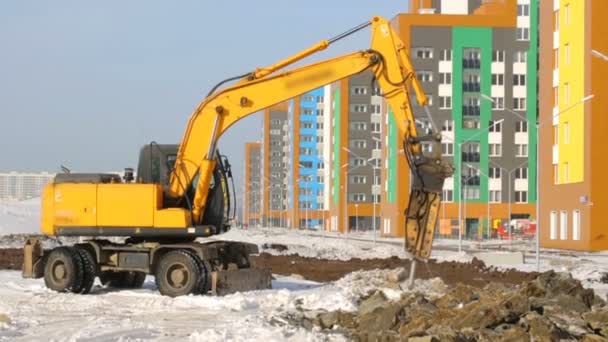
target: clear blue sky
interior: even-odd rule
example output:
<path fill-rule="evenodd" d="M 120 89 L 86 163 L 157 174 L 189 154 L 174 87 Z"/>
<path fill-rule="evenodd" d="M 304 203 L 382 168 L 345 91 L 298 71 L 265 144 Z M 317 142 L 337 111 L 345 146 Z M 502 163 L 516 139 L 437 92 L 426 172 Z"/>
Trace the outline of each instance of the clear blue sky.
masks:
<path fill-rule="evenodd" d="M 61 163 L 75 170 L 90 172 L 116 170 L 136 165 L 139 148 L 147 142 L 172 143 L 179 141 L 191 112 L 214 84 L 223 79 L 252 70 L 256 67 L 271 64 L 320 40 L 342 32 L 376 15 L 392 18 L 396 13 L 407 11 L 408 1 L 319 0 L 299 1 L 262 0 L 252 1 L 100 1 L 96 2 L 20 0 L 0 3 L 0 171 L 56 171 Z M 232 159 L 240 185 L 243 165 L 243 142 L 261 139 L 261 115 L 254 115 L 233 126 L 220 141 L 220 149 Z M 369 32 L 364 31 L 336 45 L 315 59 L 368 48 Z"/>

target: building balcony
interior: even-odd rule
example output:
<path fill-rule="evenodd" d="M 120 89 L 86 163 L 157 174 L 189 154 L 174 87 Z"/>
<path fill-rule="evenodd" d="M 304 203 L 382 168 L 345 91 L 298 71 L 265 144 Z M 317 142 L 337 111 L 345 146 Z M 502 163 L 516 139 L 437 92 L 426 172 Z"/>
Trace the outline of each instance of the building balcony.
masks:
<path fill-rule="evenodd" d="M 479 106 L 463 106 L 462 108 L 462 112 L 463 116 L 474 116 L 479 117 L 481 113 L 480 108 Z"/>
<path fill-rule="evenodd" d="M 463 152 L 462 155 L 462 161 L 464 162 L 468 162 L 479 163 L 480 161 L 480 153 L 475 152 L 471 152 L 467 153 L 468 152 Z"/>
<path fill-rule="evenodd" d="M 463 82 L 463 91 L 466 92 L 475 92 L 477 93 L 481 91 L 480 88 L 480 83 L 476 82 Z"/>
<path fill-rule="evenodd" d="M 467 177 L 463 176 L 462 179 L 462 185 L 465 186 L 480 186 L 481 178 L 480 176 L 475 176 Z"/>
<path fill-rule="evenodd" d="M 463 68 L 466 69 L 480 69 L 481 64 L 479 59 L 463 59 Z"/>

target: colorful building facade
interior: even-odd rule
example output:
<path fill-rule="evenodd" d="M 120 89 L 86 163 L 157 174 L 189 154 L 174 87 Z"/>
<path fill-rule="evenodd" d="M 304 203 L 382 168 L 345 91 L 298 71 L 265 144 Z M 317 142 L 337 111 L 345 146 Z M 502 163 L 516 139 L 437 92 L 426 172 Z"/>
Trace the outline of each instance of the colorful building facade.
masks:
<path fill-rule="evenodd" d="M 541 2 L 540 37 L 541 41 L 540 58 L 545 62 L 540 65 L 540 170 L 541 174 L 540 191 L 540 223 L 541 243 L 542 247 L 581 250 L 608 250 L 608 230 L 604 214 L 608 209 L 607 181 L 605 175 L 605 157 L 602 152 L 608 120 L 605 115 L 608 110 L 608 86 L 605 80 L 608 70 L 608 28 L 603 22 L 608 12 L 608 2 L 600 0 L 556 0 Z"/>

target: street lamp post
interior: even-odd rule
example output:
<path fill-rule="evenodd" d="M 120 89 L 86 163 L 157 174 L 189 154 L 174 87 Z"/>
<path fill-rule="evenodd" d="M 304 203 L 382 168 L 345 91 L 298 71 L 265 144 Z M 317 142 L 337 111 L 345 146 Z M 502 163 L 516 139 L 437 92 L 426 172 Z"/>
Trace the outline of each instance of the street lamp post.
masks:
<path fill-rule="evenodd" d="M 358 232 L 358 223 L 359 219 L 358 214 L 358 203 L 355 203 L 355 231 Z"/>
<path fill-rule="evenodd" d="M 377 197 L 373 191 L 376 179 L 376 170 L 379 169 L 376 162 L 377 158 L 374 157 L 366 159 L 358 155 L 347 148 L 343 147 L 342 149 L 348 153 L 356 157 L 364 160 L 364 165 L 372 167 L 373 173 L 372 190 L 373 202 L 373 220 L 372 225 L 374 234 L 373 239 L 374 243 L 376 243 L 376 215 Z M 373 140 L 378 141 L 382 141 L 378 138 L 372 137 Z M 374 164 L 372 166 L 371 161 L 374 160 Z"/>
<path fill-rule="evenodd" d="M 460 176 L 459 182 L 460 186 L 459 207 L 459 235 L 458 252 L 462 254 L 462 236 L 463 224 L 462 201 L 463 197 L 462 184 L 462 158 L 463 160 L 462 146 L 466 143 L 471 141 L 479 136 L 483 133 L 485 133 L 485 130 L 483 131 L 480 130 L 475 134 L 471 136 L 467 139 L 459 143 L 458 144 L 458 151 L 460 154 L 458 161 L 458 173 Z M 500 119 L 502 120 L 494 121 L 490 126 L 489 124 L 488 130 L 498 124 L 504 121 L 504 119 Z"/>

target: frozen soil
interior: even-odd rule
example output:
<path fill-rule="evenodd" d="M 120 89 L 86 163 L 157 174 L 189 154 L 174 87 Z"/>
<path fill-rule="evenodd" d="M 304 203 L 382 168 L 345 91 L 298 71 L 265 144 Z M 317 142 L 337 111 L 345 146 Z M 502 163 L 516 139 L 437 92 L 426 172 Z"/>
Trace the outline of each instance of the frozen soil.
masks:
<path fill-rule="evenodd" d="M 405 268 L 409 270 L 410 260 L 395 257 L 382 259 L 378 258 L 372 259 L 331 260 L 305 257 L 301 257 L 297 255 L 273 255 L 265 253 L 252 257 L 253 264 L 257 267 L 270 268 L 274 274 L 287 275 L 285 276 L 298 275 L 305 279 L 317 282 L 328 282 L 335 281 L 352 272 L 367 270 Z M 490 282 L 496 282 L 508 285 L 513 285 L 534 279 L 537 274 L 522 272 L 514 270 L 497 270 L 486 267 L 482 262 L 475 259 L 472 263 L 448 262 L 438 262 L 431 260 L 426 263 L 419 263 L 416 273 L 417 278 L 422 279 L 441 278 L 444 283 L 449 285 L 458 284 L 465 284 L 481 288 Z M 0 269 L 20 270 L 23 259 L 22 249 L 0 249 Z"/>

